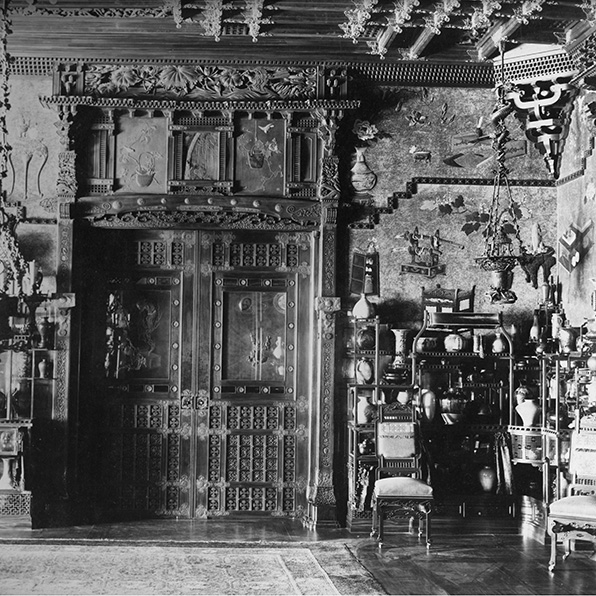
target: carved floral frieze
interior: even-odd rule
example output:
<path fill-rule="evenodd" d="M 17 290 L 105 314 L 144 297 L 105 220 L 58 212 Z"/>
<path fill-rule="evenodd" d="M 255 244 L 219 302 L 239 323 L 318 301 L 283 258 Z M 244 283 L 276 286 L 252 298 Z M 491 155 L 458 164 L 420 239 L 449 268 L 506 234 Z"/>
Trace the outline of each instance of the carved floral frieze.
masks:
<path fill-rule="evenodd" d="M 84 74 L 84 95 L 129 97 L 149 94 L 165 98 L 182 98 L 190 100 L 206 100 L 219 99 L 242 100 L 281 99 L 313 99 L 317 96 L 318 68 L 284 67 L 268 67 L 238 68 L 219 66 L 180 64 L 158 65 L 89 64 Z"/>

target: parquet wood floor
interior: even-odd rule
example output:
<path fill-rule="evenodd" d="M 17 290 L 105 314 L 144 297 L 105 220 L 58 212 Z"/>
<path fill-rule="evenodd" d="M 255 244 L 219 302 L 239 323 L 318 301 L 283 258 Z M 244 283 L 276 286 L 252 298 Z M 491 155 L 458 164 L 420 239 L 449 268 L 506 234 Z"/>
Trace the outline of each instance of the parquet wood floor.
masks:
<path fill-rule="evenodd" d="M 574 553 L 565 561 L 559 563 L 553 576 L 548 572 L 549 546 L 521 535 L 512 519 L 477 520 L 443 519 L 433 527 L 433 545 L 429 552 L 416 536 L 409 535 L 401 525 L 388 524 L 385 548 L 379 549 L 367 532 L 352 533 L 342 528 L 324 528 L 311 532 L 296 521 L 275 519 L 174 521 L 156 520 L 31 530 L 26 524 L 10 524 L 0 518 L 0 543 L 12 542 L 106 544 L 136 544 L 141 543 L 183 545 L 279 547 L 306 545 L 316 542 L 333 542 L 346 544 L 354 556 L 355 564 L 361 563 L 389 594 L 557 594 L 596 595 L 596 561 L 589 558 L 592 553 L 584 549 Z"/>

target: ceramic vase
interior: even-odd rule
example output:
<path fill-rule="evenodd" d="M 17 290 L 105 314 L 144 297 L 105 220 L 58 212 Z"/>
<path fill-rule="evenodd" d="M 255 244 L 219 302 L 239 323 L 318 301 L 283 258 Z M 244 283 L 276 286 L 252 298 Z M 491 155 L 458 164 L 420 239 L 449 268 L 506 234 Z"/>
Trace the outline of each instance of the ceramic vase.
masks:
<path fill-rule="evenodd" d="M 534 313 L 533 322 L 529 332 L 529 341 L 536 343 L 540 340 L 541 331 L 538 316 L 538 315 Z"/>
<path fill-rule="evenodd" d="M 502 336 L 501 332 L 497 332 L 494 340 L 492 346 L 492 353 L 502 353 L 506 351 L 506 343 Z"/>
<path fill-rule="evenodd" d="M 361 424 L 371 421 L 367 419 L 369 415 L 369 406 L 371 406 L 370 401 L 373 393 L 366 390 L 361 390 L 358 394 L 358 401 L 356 407 L 356 424 Z"/>
<path fill-rule="evenodd" d="M 479 471 L 478 476 L 480 484 L 484 492 L 494 492 L 496 485 L 497 477 L 495 469 L 491 466 L 485 465 Z"/>
<path fill-rule="evenodd" d="M 516 406 L 515 410 L 521 418 L 523 425 L 528 427 L 535 426 L 538 422 L 540 415 L 541 408 L 537 400 L 529 399 Z"/>
<path fill-rule="evenodd" d="M 50 348 L 53 347 L 49 345 L 50 329 L 50 323 L 48 317 L 43 317 L 37 324 L 37 329 L 40 337 L 39 344 L 39 348 Z"/>
<path fill-rule="evenodd" d="M 369 384 L 373 382 L 374 374 L 373 364 L 371 360 L 364 358 L 358 360 L 356 367 L 356 380 L 358 384 Z"/>
<path fill-rule="evenodd" d="M 48 361 L 44 357 L 38 364 L 39 377 L 43 379 L 48 378 L 49 376 L 49 365 Z"/>
<path fill-rule="evenodd" d="M 375 333 L 375 329 L 372 327 L 366 327 L 359 330 L 356 336 L 356 343 L 358 348 L 362 350 L 370 350 L 374 349 L 376 341 Z"/>
<path fill-rule="evenodd" d="M 557 339 L 560 330 L 563 325 L 563 317 L 558 313 L 553 313 L 551 316 L 551 336 L 553 339 Z"/>
<path fill-rule="evenodd" d="M 429 422 L 433 420 L 435 415 L 437 406 L 436 401 L 436 395 L 432 390 L 428 389 L 423 389 L 421 395 L 421 405 L 423 413 L 425 417 Z"/>
<path fill-rule="evenodd" d="M 397 367 L 404 366 L 407 362 L 407 337 L 408 329 L 391 329 L 395 339 L 395 356 L 392 365 L 393 367 Z"/>
<path fill-rule="evenodd" d="M 356 159 L 354 164 L 351 169 L 351 180 L 352 186 L 356 192 L 366 192 L 372 190 L 376 184 L 377 180 L 376 174 L 370 169 L 365 159 L 365 153 L 366 147 L 356 147 Z"/>
<path fill-rule="evenodd" d="M 362 294 L 360 299 L 357 301 L 352 310 L 352 314 L 354 318 L 361 319 L 369 319 L 374 317 L 375 311 L 374 305 L 368 300 L 365 294 Z"/>

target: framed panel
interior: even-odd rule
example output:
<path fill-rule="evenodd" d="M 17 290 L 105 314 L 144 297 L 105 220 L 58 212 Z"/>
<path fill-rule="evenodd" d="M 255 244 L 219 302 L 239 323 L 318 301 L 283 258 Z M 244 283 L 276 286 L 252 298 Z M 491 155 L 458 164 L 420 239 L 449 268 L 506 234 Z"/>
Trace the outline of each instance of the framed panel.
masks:
<path fill-rule="evenodd" d="M 231 192 L 233 185 L 231 170 L 231 156 L 230 152 L 233 129 L 232 123 L 226 124 L 224 118 L 213 118 L 209 124 L 197 124 L 201 119 L 188 118 L 170 126 L 169 156 L 168 171 L 168 192 L 186 194 L 208 192 L 217 192 L 227 194 Z"/>
<path fill-rule="evenodd" d="M 247 116 L 239 119 L 239 133 L 236 139 L 235 151 L 236 157 L 235 169 L 238 191 L 243 194 L 273 195 L 278 196 L 284 194 L 285 172 L 286 123 L 283 119 L 270 117 L 251 117 Z"/>
<path fill-rule="evenodd" d="M 221 395 L 245 395 L 278 396 L 293 393 L 294 351 L 296 340 L 296 303 L 294 282 L 280 277 L 248 280 L 234 276 L 227 276 L 216 279 L 214 322 L 214 393 Z"/>

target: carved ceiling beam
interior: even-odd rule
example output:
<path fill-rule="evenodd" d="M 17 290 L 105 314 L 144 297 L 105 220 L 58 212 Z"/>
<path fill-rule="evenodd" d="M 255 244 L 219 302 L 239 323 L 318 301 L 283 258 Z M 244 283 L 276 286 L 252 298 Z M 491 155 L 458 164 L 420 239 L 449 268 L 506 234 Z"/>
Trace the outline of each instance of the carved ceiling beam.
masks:
<path fill-rule="evenodd" d="M 343 33 L 342 37 L 351 39 L 354 44 L 358 42 L 359 38 L 364 34 L 365 28 L 372 16 L 373 9 L 377 4 L 379 0 L 353 0 L 354 8 L 346 10 L 344 13 L 347 18 L 346 22 L 340 24 L 339 26 Z"/>
<path fill-rule="evenodd" d="M 414 10 L 419 4 L 419 0 L 396 0 L 393 4 L 393 10 L 388 20 L 388 24 L 377 36 L 376 40 L 367 42 L 371 50 L 369 54 L 378 56 L 383 59 L 387 51 L 387 49 L 398 34 L 402 32 L 404 25 L 411 20 L 412 14 Z"/>
<path fill-rule="evenodd" d="M 459 8 L 460 4 L 459 0 L 444 0 L 434 5 L 434 11 L 424 19 L 426 27 L 409 49 L 404 50 L 404 56 L 408 59 L 415 59 L 419 58 L 424 50 L 435 36 L 440 34 L 443 27 L 450 19 L 452 14 Z"/>
<path fill-rule="evenodd" d="M 486 60 L 497 51 L 502 40 L 509 38 L 523 25 L 527 25 L 532 18 L 536 18 L 546 0 L 525 0 L 521 6 L 514 9 L 513 17 L 509 18 L 498 19 L 483 35 L 476 45 L 475 58 L 481 61 Z"/>

